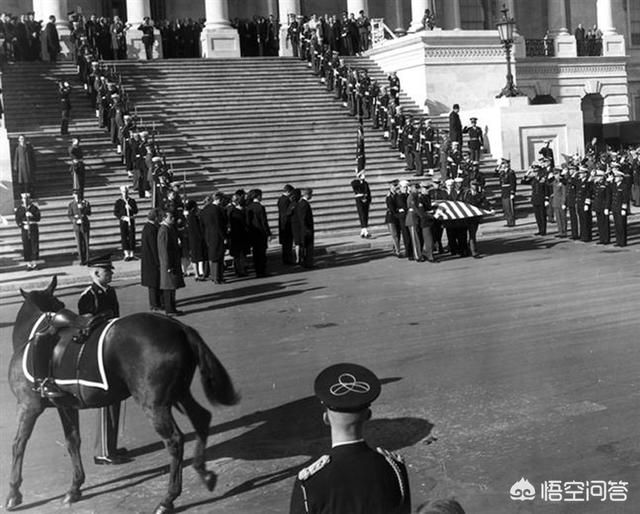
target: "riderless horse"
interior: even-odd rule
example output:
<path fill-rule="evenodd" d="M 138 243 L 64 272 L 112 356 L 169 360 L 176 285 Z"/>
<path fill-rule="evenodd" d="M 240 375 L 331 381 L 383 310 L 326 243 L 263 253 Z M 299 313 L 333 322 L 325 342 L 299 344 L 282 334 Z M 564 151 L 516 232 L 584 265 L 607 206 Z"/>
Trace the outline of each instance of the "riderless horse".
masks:
<path fill-rule="evenodd" d="M 20 491 L 24 451 L 37 419 L 47 407 L 56 407 L 59 413 L 73 467 L 73 477 L 71 487 L 63 498 L 63 503 L 70 504 L 81 499 L 81 487 L 85 478 L 80 452 L 79 409 L 104 407 L 132 396 L 142 409 L 163 441 L 170 456 L 169 489 L 155 510 L 154 514 L 166 514 L 173 511 L 173 502 L 182 492 L 183 436 L 172 415 L 172 407 L 178 408 L 188 416 L 194 426 L 196 437 L 193 466 L 208 489 L 213 490 L 217 479 L 215 473 L 206 469 L 205 452 L 211 414 L 192 397 L 190 387 L 196 367 L 200 368 L 202 387 L 210 404 L 234 405 L 239 399 L 228 373 L 195 329 L 163 315 L 150 313 L 138 313 L 120 318 L 110 323 L 99 323 L 96 332 L 102 332 L 101 338 L 103 373 L 107 389 L 87 386 L 81 381 L 61 388 L 71 393 L 66 398 L 46 399 L 34 390 L 32 382 L 27 378 L 25 353 L 29 342 L 40 326 L 55 325 L 56 312 L 64 308 L 64 303 L 54 296 L 57 280 L 55 275 L 46 289 L 27 292 L 20 290 L 25 300 L 17 316 L 13 332 L 13 355 L 10 362 L 9 375 L 10 386 L 18 401 L 18 426 L 13 448 L 9 493 L 6 502 L 7 511 L 23 503 Z M 63 344 L 81 346 L 70 340 L 77 335 L 74 327 L 60 328 L 57 336 Z"/>

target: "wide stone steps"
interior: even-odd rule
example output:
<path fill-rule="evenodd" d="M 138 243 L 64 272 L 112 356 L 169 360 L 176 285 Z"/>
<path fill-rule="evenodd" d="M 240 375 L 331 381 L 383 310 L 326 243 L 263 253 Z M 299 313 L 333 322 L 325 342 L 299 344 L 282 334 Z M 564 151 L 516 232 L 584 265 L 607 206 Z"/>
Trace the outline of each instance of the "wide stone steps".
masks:
<path fill-rule="evenodd" d="M 314 211 L 317 231 L 357 230 L 358 222 L 350 186 L 354 171 L 357 123 L 300 60 L 261 58 L 236 60 L 201 60 L 107 63 L 121 73 L 122 83 L 147 129 L 156 128 L 156 138 L 179 181 L 186 177 L 188 197 L 199 200 L 216 189 L 230 193 L 239 188 L 262 187 L 272 229 L 278 228 L 276 203 L 284 183 L 314 188 Z M 41 254 L 46 257 L 73 253 L 75 246 L 71 227 L 66 215 L 71 187 L 67 153 L 69 138 L 59 137 L 59 114 L 56 80 L 67 80 L 73 85 L 71 134 L 80 136 L 86 157 L 87 175 L 86 197 L 92 204 L 91 248 L 117 248 L 119 241 L 118 224 L 112 213 L 119 186 L 130 182 L 106 131 L 98 128 L 95 113 L 75 75 L 75 67 L 69 64 L 54 66 L 31 63 L 9 67 L 3 77 L 8 129 L 13 138 L 22 131 L 29 135 L 38 155 L 38 197 L 43 216 L 41 227 Z M 368 178 L 374 198 L 371 213 L 371 225 L 382 224 L 387 183 L 390 178 L 407 178 L 404 163 L 382 138 L 382 131 L 370 129 L 370 119 L 365 121 Z M 19 257 L 20 237 L 16 226 L 0 228 L 0 256 L 5 263 Z M 368 68 L 372 77 L 385 84 L 387 79 L 372 61 L 358 59 L 358 64 Z M 406 111 L 419 112 L 404 93 L 400 99 Z M 447 118 L 433 118 L 433 124 L 440 129 L 447 126 Z M 142 214 L 149 208 L 149 200 L 136 198 Z M 486 162 L 482 168 L 489 173 L 493 170 L 494 162 Z"/>

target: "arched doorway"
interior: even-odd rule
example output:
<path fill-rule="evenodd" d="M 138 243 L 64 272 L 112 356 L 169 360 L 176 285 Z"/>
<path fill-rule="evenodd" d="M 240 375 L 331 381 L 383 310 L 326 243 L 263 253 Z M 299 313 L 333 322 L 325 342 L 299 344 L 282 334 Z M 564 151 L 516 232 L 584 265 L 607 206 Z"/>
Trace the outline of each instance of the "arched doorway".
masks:
<path fill-rule="evenodd" d="M 591 93 L 586 95 L 583 98 L 581 102 L 581 109 L 583 114 L 584 132 L 585 141 L 588 141 L 595 137 L 602 141 L 603 133 L 603 115 L 604 99 L 600 93 Z"/>

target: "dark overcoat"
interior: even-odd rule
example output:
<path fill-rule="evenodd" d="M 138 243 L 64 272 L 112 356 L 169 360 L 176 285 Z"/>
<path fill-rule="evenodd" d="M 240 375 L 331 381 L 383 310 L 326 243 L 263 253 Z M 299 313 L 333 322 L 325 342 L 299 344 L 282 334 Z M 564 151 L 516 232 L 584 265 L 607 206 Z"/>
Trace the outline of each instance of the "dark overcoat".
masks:
<path fill-rule="evenodd" d="M 160 286 L 160 265 L 158 251 L 158 226 L 154 223 L 148 221 L 144 226 L 141 237 L 141 285 L 147 287 L 158 289 Z"/>
<path fill-rule="evenodd" d="M 207 248 L 208 256 L 209 260 L 214 261 L 220 260 L 224 255 L 224 242 L 226 230 L 226 217 L 223 208 L 215 204 L 209 204 L 202 209 L 200 213 L 200 217 L 203 229 L 204 240 Z"/>
<path fill-rule="evenodd" d="M 179 245 L 177 232 L 174 228 L 164 224 L 161 224 L 158 230 L 158 252 L 160 267 L 160 289 L 165 290 L 173 290 L 181 288 L 185 286 L 181 265 L 181 250 Z"/>

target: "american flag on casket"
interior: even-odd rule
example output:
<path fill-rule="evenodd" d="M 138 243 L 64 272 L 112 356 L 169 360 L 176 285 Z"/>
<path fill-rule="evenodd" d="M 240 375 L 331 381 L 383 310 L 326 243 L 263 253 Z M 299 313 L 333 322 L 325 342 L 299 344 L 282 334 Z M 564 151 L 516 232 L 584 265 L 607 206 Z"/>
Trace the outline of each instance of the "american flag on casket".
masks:
<path fill-rule="evenodd" d="M 468 222 L 478 222 L 483 217 L 493 215 L 493 211 L 482 209 L 470 204 L 460 201 L 445 200 L 437 203 L 434 216 L 445 224 L 458 224 L 463 225 Z"/>

